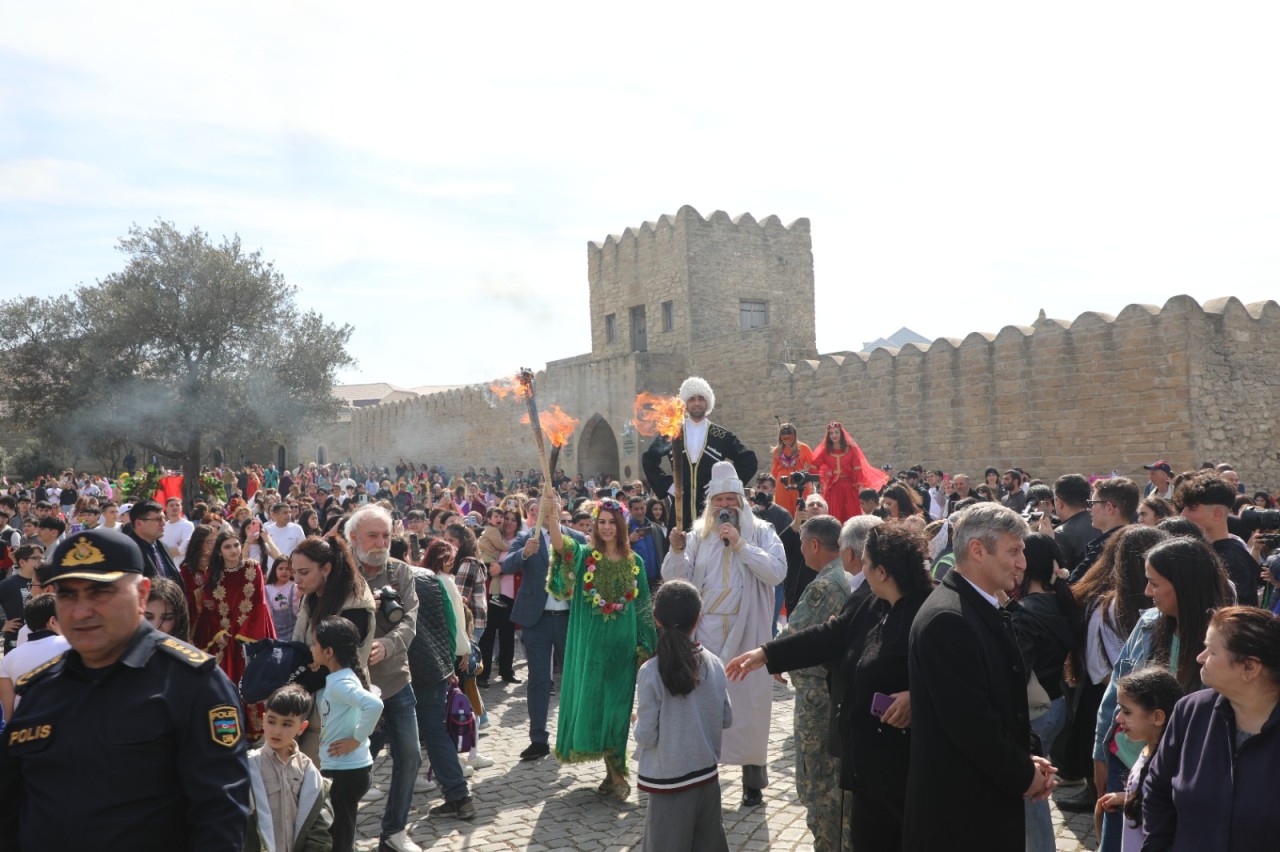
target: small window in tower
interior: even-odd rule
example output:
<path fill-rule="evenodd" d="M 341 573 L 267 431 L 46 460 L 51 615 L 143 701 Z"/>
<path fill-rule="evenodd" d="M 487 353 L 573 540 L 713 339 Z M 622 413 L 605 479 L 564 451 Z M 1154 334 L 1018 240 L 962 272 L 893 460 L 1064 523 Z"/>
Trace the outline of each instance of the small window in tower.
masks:
<path fill-rule="evenodd" d="M 674 305 L 673 301 L 666 301 L 662 303 L 662 332 L 669 332 L 674 330 Z"/>
<path fill-rule="evenodd" d="M 606 343 L 611 344 L 615 342 L 617 333 L 616 322 L 616 314 L 608 314 L 605 318 Z"/>
<path fill-rule="evenodd" d="M 742 300 L 740 304 L 740 330 L 745 331 L 768 326 L 768 307 L 766 301 Z"/>

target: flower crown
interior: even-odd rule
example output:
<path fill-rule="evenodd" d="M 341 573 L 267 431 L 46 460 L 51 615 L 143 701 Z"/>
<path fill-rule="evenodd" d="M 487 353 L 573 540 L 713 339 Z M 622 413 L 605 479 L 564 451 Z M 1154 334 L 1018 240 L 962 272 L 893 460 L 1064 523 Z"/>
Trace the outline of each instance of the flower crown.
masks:
<path fill-rule="evenodd" d="M 598 502 L 592 511 L 592 519 L 598 519 L 601 509 L 607 510 L 621 514 L 624 512 L 622 505 L 615 500 L 607 498 Z"/>

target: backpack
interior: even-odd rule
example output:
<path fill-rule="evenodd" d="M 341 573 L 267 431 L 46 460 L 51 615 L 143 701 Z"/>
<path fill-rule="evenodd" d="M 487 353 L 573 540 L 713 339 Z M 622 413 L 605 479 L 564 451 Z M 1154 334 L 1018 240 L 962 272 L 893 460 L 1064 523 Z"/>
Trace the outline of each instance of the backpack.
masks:
<path fill-rule="evenodd" d="M 446 727 L 457 753 L 469 753 L 476 744 L 476 723 L 470 699 L 455 685 L 450 687 L 446 699 Z"/>

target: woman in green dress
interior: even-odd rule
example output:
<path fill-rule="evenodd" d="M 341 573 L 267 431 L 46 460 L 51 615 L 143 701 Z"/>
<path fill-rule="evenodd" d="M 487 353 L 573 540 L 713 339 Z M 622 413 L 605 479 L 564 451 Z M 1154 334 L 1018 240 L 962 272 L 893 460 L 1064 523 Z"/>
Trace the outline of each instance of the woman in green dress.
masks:
<path fill-rule="evenodd" d="M 546 590 L 557 599 L 571 600 L 555 750 L 560 762 L 573 763 L 604 759 L 606 775 L 596 792 L 625 801 L 630 794 L 626 751 L 638 667 L 653 654 L 656 636 L 647 581 L 640 558 L 630 551 L 627 520 L 622 505 L 610 498 L 597 503 L 589 545 L 561 535 L 558 523 L 549 524 L 550 542 L 555 555 Z M 556 518 L 559 510 L 552 499 L 544 516 Z"/>

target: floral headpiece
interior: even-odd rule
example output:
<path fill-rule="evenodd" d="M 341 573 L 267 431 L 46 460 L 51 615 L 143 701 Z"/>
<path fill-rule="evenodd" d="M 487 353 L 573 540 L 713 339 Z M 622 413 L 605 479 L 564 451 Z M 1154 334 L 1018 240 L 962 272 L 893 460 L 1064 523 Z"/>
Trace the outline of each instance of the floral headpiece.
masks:
<path fill-rule="evenodd" d="M 592 519 L 598 519 L 601 509 L 608 510 L 620 514 L 624 514 L 624 510 L 621 504 L 615 500 L 606 498 L 598 502 L 592 511 Z"/>

